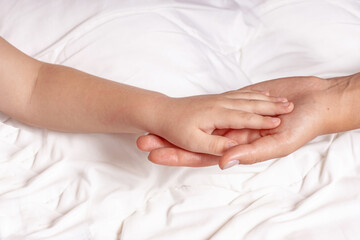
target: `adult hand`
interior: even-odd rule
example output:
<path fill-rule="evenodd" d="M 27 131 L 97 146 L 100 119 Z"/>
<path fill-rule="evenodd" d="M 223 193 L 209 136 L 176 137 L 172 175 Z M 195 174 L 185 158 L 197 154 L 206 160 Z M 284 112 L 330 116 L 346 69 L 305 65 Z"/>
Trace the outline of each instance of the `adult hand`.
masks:
<path fill-rule="evenodd" d="M 181 166 L 205 166 L 217 164 L 223 169 L 239 164 L 250 164 L 262 161 L 285 156 L 296 150 L 318 135 L 329 133 L 333 121 L 339 113 L 335 112 L 338 107 L 337 98 L 333 96 L 337 92 L 334 81 L 313 77 L 289 77 L 263 82 L 244 88 L 255 91 L 269 91 L 272 96 L 283 96 L 294 103 L 295 107 L 294 111 L 288 114 L 278 116 L 283 121 L 279 127 L 269 130 L 237 130 L 219 131 L 215 133 L 236 140 L 240 145 L 234 147 L 227 151 L 221 158 L 203 154 L 197 154 L 186 151 L 169 144 L 165 141 L 153 135 L 143 136 L 138 139 L 138 146 L 141 150 L 150 151 L 149 160 L 155 163 L 159 164 Z"/>

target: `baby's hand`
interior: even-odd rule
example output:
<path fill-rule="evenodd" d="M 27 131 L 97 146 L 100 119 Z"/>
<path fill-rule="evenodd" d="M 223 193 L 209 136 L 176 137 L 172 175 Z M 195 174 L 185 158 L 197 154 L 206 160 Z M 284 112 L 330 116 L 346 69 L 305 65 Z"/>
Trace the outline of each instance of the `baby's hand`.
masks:
<path fill-rule="evenodd" d="M 224 151 L 236 145 L 237 142 L 222 136 L 211 135 L 215 129 L 269 129 L 276 128 L 280 123 L 280 119 L 276 117 L 269 117 L 289 113 L 294 109 L 293 103 L 288 102 L 286 98 L 272 97 L 265 93 L 254 92 L 241 90 L 237 90 L 220 94 L 196 96 L 181 98 L 167 98 L 167 101 L 162 101 L 157 123 L 154 129 L 150 130 L 155 134 L 161 136 L 170 142 L 180 147 L 190 151 L 210 154 L 215 155 L 222 155 Z"/>

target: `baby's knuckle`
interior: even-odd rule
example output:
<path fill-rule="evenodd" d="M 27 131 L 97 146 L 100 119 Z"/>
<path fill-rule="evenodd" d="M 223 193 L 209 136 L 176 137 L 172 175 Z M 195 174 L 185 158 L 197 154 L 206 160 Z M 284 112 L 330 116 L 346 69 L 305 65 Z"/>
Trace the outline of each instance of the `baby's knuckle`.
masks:
<path fill-rule="evenodd" d="M 246 121 L 251 122 L 255 120 L 255 115 L 248 113 L 244 113 L 243 115 L 243 119 Z"/>
<path fill-rule="evenodd" d="M 217 112 L 219 110 L 219 106 L 218 106 L 215 104 L 208 104 L 208 105 L 204 107 L 203 111 L 205 112 L 212 113 Z"/>
<path fill-rule="evenodd" d="M 209 142 L 208 146 L 210 151 L 214 153 L 219 153 L 220 149 L 219 151 L 220 147 L 220 141 L 209 141 Z"/>
<path fill-rule="evenodd" d="M 223 105 L 226 101 L 228 99 L 222 96 L 217 96 L 214 100 L 213 104 L 218 105 Z"/>
<path fill-rule="evenodd" d="M 217 112 L 221 110 L 219 109 L 222 109 L 224 105 L 224 102 L 226 102 L 222 99 L 214 99 L 214 100 L 210 102 L 206 105 L 205 110 L 209 112 Z"/>
<path fill-rule="evenodd" d="M 197 138 L 197 134 L 195 134 L 195 131 L 193 131 L 186 134 L 188 136 L 184 138 L 183 143 L 186 146 L 192 150 L 192 149 L 196 149 L 198 147 L 199 143 L 198 141 L 193 141 Z"/>
<path fill-rule="evenodd" d="M 274 122 L 272 121 L 272 117 L 267 117 L 269 116 L 263 117 L 265 116 L 259 116 L 260 120 L 262 123 L 263 124 L 270 125 L 268 124 L 273 125 Z"/>

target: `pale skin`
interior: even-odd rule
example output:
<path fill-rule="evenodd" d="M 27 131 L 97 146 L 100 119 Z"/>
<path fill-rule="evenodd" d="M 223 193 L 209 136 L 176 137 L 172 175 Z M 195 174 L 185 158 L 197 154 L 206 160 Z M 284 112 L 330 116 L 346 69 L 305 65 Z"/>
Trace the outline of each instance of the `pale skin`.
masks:
<path fill-rule="evenodd" d="M 172 98 L 163 94 L 126 85 L 88 74 L 72 68 L 41 62 L 26 55 L 14 47 L 1 37 L 0 40 L 0 111 L 18 120 L 33 126 L 68 132 L 134 133 L 149 132 L 156 134 L 175 146 L 193 152 L 217 156 L 222 156 L 225 151 L 238 144 L 234 138 L 213 134 L 216 129 L 272 129 L 278 127 L 281 123 L 280 115 L 290 113 L 294 108 L 293 103 L 277 94 L 271 97 L 266 89 L 258 90 L 247 89 L 232 91 L 220 94 L 207 95 L 179 98 Z"/>
<path fill-rule="evenodd" d="M 316 77 L 293 77 L 277 79 L 259 83 L 245 88 L 245 89 L 258 91 L 269 90 L 271 95 L 280 95 L 286 97 L 296 105 L 293 112 L 279 116 L 283 122 L 278 127 L 270 130 L 222 130 L 214 133 L 237 141 L 239 145 L 227 150 L 222 157 L 211 155 L 193 153 L 180 148 L 155 135 L 149 135 L 140 137 L 137 142 L 139 148 L 150 153 L 149 160 L 158 164 L 176 166 L 190 166 L 194 167 L 218 165 L 223 169 L 240 164 L 250 164 L 288 155 L 319 135 L 342 132 L 354 129 L 360 128 L 360 74 L 328 79 L 323 79 Z"/>

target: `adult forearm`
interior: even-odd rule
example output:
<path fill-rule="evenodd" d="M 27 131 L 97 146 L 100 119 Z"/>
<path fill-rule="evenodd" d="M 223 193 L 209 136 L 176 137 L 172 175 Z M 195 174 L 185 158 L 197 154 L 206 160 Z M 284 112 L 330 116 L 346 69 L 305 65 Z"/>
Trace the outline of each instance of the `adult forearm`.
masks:
<path fill-rule="evenodd" d="M 126 85 L 100 78 L 68 67 L 43 63 L 39 70 L 37 79 L 35 83 L 30 97 L 26 106 L 26 112 L 16 118 L 32 125 L 61 131 L 82 132 L 111 132 L 115 133 L 124 132 L 133 132 L 150 131 L 152 123 L 156 122 L 156 116 L 155 112 L 159 102 L 167 96 L 162 94 Z"/>

